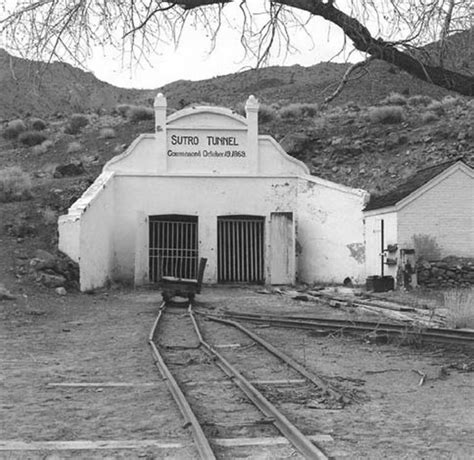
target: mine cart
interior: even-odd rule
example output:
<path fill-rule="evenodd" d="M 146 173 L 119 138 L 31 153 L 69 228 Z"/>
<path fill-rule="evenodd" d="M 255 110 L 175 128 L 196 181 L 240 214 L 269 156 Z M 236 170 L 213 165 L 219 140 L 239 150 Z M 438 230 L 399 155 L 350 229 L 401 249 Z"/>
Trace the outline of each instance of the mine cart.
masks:
<path fill-rule="evenodd" d="M 194 300 L 196 294 L 200 294 L 205 267 L 207 262 L 207 258 L 201 258 L 199 264 L 197 276 L 197 279 L 192 279 L 180 278 L 168 276 L 164 276 L 160 279 L 159 283 L 162 293 L 163 300 L 168 301 L 175 296 L 187 297 L 190 301 Z"/>

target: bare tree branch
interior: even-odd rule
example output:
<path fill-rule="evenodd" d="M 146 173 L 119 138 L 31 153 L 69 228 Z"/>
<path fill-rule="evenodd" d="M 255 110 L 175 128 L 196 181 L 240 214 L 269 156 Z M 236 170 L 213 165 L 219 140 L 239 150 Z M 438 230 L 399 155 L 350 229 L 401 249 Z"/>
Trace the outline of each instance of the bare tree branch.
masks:
<path fill-rule="evenodd" d="M 0 35 L 9 46 L 24 55 L 62 59 L 66 56 L 73 56 L 78 62 L 85 61 L 92 47 L 113 45 L 132 59 L 145 60 L 150 52 L 156 52 L 162 42 L 178 42 L 187 23 L 199 29 L 210 38 L 212 47 L 215 45 L 226 5 L 237 2 L 243 15 L 240 23 L 233 26 L 240 27 L 242 45 L 246 53 L 252 57 L 257 66 L 265 64 L 272 53 L 284 54 L 292 51 L 293 30 L 310 30 L 312 24 L 300 18 L 320 17 L 340 28 L 356 49 L 371 57 L 389 62 L 416 77 L 461 94 L 474 96 L 474 77 L 461 68 L 451 66 L 452 54 L 447 45 L 452 31 L 473 31 L 471 0 L 346 0 L 342 8 L 333 0 L 264 0 L 266 21 L 254 16 L 255 3 L 245 0 L 178 0 L 172 1 L 150 0 L 38 0 L 29 4 L 18 0 L 13 8 L 4 6 L 5 15 L 0 16 Z M 433 55 L 420 46 L 437 40 L 438 57 L 434 65 Z"/>
<path fill-rule="evenodd" d="M 370 56 L 367 60 L 361 61 L 350 66 L 346 71 L 343 77 L 335 91 L 323 101 L 323 104 L 327 104 L 336 98 L 341 92 L 348 81 L 350 76 L 355 70 L 366 67 L 374 58 Z"/>

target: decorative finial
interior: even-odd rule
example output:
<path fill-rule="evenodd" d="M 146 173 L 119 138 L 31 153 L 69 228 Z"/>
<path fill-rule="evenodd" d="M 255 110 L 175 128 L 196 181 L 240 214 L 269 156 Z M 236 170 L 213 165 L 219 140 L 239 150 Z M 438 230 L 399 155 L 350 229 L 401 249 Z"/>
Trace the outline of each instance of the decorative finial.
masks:
<path fill-rule="evenodd" d="M 256 99 L 254 95 L 250 95 L 247 100 L 245 107 L 248 110 L 258 110 L 259 106 L 258 100 Z"/>
<path fill-rule="evenodd" d="M 161 93 L 158 93 L 154 101 L 154 107 L 166 107 L 167 105 L 166 97 Z"/>

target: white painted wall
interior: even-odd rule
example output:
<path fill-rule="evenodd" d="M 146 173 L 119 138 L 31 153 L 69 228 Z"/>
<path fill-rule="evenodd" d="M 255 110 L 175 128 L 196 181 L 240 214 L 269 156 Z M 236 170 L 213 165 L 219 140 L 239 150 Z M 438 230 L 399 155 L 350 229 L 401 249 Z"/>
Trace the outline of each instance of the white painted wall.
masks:
<path fill-rule="evenodd" d="M 294 177 L 245 177 L 207 176 L 201 177 L 179 176 L 115 176 L 115 203 L 114 236 L 115 257 L 114 266 L 114 278 L 127 280 L 134 279 L 135 250 L 138 213 L 141 212 L 146 215 L 171 214 L 199 215 L 198 227 L 199 239 L 199 256 L 209 258 L 205 273 L 205 282 L 217 282 L 217 217 L 223 215 L 241 214 L 265 216 L 267 233 L 271 212 L 292 212 L 296 207 L 297 183 Z M 141 240 L 147 245 L 147 238 L 145 234 Z M 268 252 L 266 273 L 268 279 Z M 142 226 L 142 231 L 148 232 L 147 228 Z M 267 251 L 269 239 L 266 237 Z"/>
<path fill-rule="evenodd" d="M 395 244 L 399 243 L 398 239 L 397 218 L 397 213 L 392 208 L 387 212 L 382 212 L 385 210 L 370 211 L 365 213 L 365 231 L 366 261 L 366 276 L 372 276 L 376 275 L 381 276 L 381 221 L 383 218 L 384 224 L 384 246 L 386 249 L 389 244 Z M 397 270 L 397 266 L 392 266 L 384 265 L 384 276 L 393 276 L 396 281 Z M 408 246 L 405 248 L 410 248 L 413 246 Z M 398 253 L 394 256 L 398 257 Z"/>
<path fill-rule="evenodd" d="M 103 286 L 110 277 L 113 260 L 113 225 L 114 193 L 113 182 L 114 174 L 109 172 L 101 174 L 82 196 L 69 210 L 68 215 L 59 217 L 59 249 L 79 264 L 81 290 L 88 290 L 98 287 Z"/>
<path fill-rule="evenodd" d="M 474 257 L 474 177 L 467 171 L 461 168 L 456 168 L 446 177 L 442 176 L 440 181 L 436 181 L 432 186 L 400 209 L 398 218 L 399 242 L 405 247 L 413 247 L 413 235 L 422 234 L 432 237 L 437 243 L 441 251 L 441 258 L 451 255 L 467 257 Z"/>
<path fill-rule="evenodd" d="M 142 135 L 122 154 L 108 162 L 102 174 L 86 192 L 59 221 L 60 248 L 80 264 L 81 290 L 102 286 L 109 278 L 141 283 L 147 280 L 148 234 L 147 216 L 165 214 L 198 215 L 199 255 L 208 259 L 204 282 L 217 282 L 217 217 L 227 215 L 252 215 L 265 217 L 265 279 L 270 282 L 271 252 L 279 249 L 270 247 L 270 213 L 293 213 L 296 224 L 300 254 L 298 260 L 298 278 L 303 281 L 341 282 L 347 276 L 360 283 L 364 271 L 362 209 L 367 196 L 366 192 L 345 187 L 310 176 L 304 164 L 286 154 L 271 136 L 258 136 L 257 113 L 258 106 L 254 98 L 248 98 L 246 119 L 234 114 L 228 109 L 204 107 L 181 111 L 166 119 L 166 100 L 159 95 L 155 101 L 156 133 Z M 217 145 L 214 150 L 223 154 L 209 157 L 204 152 L 214 136 L 228 138 L 231 145 Z M 178 143 L 172 136 L 194 136 L 193 140 L 180 142 L 180 155 L 169 154 L 170 150 L 176 151 Z M 199 155 L 187 155 L 193 151 L 198 151 Z M 245 154 L 234 156 L 234 150 Z"/>
<path fill-rule="evenodd" d="M 362 282 L 365 274 L 365 254 L 363 230 L 362 210 L 368 197 L 367 192 L 342 186 L 331 182 L 309 176 L 299 179 L 298 184 L 298 214 L 296 232 L 298 262 L 297 275 L 298 280 L 309 283 L 318 282 L 329 282 L 342 283 L 347 276 L 357 283 Z"/>

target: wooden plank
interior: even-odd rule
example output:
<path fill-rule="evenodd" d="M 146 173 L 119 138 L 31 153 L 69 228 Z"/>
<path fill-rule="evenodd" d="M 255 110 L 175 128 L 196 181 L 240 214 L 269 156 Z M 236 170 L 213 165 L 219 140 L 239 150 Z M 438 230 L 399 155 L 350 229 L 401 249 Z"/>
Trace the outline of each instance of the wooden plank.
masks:
<path fill-rule="evenodd" d="M 159 383 L 153 382 L 140 383 L 136 382 L 128 382 L 130 383 L 122 382 L 54 382 L 46 384 L 49 387 L 103 387 L 115 387 L 119 388 L 123 387 L 127 388 L 132 387 L 154 387 L 159 385 Z"/>
<path fill-rule="evenodd" d="M 250 383 L 257 385 L 270 385 L 289 386 L 308 382 L 304 379 L 284 379 L 282 380 L 251 380 Z M 235 384 L 229 380 L 225 380 L 223 381 L 194 381 L 184 382 L 184 385 L 188 386 L 211 385 L 228 385 L 230 386 Z"/>
<path fill-rule="evenodd" d="M 0 441 L 0 451 L 28 451 L 51 450 L 96 450 L 135 449 L 149 448 L 170 449 L 180 449 L 190 444 L 171 440 L 110 440 L 106 441 L 102 440 L 96 441 L 86 440 L 64 441 L 37 441 L 29 442 L 10 440 Z"/>
<path fill-rule="evenodd" d="M 187 441 L 164 440 L 85 440 L 63 441 L 34 441 L 0 440 L 0 451 L 55 451 L 78 450 L 112 450 L 153 448 L 160 449 L 181 449 L 192 445 Z M 225 447 L 264 446 L 288 445 L 289 441 L 283 437 L 256 437 L 254 438 L 217 438 L 210 440 L 213 444 Z M 311 441 L 318 442 L 333 442 L 332 436 L 325 434 L 309 435 L 308 437 Z"/>
<path fill-rule="evenodd" d="M 288 440 L 284 437 L 263 437 L 259 438 L 227 438 L 213 439 L 211 443 L 224 447 L 232 447 L 255 446 L 263 446 L 286 445 L 290 444 Z M 319 434 L 317 435 L 313 435 L 307 436 L 311 441 L 318 442 L 332 442 L 333 438 L 329 435 L 325 434 Z"/>

